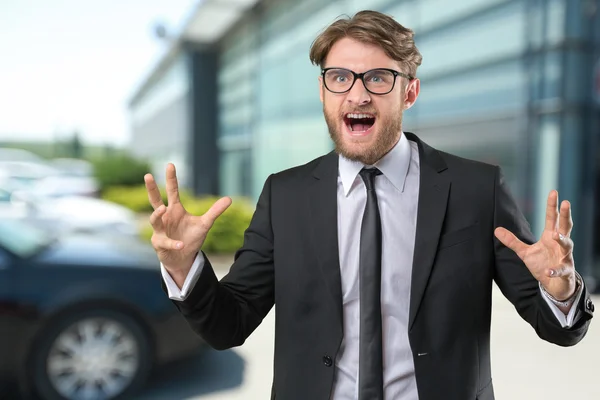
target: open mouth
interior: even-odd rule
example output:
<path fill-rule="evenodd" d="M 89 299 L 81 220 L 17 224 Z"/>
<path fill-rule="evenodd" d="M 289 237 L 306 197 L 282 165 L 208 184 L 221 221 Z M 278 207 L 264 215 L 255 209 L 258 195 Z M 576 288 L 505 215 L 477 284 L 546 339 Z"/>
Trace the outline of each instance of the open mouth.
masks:
<path fill-rule="evenodd" d="M 371 114 L 366 113 L 349 113 L 344 115 L 344 122 L 349 131 L 353 134 L 364 134 L 368 133 L 373 126 L 375 122 L 375 116 Z"/>

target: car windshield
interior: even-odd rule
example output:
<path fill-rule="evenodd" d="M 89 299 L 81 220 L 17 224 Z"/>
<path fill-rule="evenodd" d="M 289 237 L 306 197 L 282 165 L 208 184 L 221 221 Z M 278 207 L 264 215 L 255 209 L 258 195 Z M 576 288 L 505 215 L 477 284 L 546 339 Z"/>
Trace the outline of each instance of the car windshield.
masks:
<path fill-rule="evenodd" d="M 0 220 L 0 246 L 17 255 L 24 258 L 32 256 L 47 246 L 54 241 L 54 237 L 49 232 L 22 221 L 10 220 Z"/>

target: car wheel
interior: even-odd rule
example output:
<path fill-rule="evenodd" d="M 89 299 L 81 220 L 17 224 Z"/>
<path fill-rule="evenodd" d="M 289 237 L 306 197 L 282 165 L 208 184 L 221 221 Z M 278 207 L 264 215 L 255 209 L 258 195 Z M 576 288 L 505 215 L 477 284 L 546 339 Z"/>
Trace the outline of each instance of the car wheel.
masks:
<path fill-rule="evenodd" d="M 122 398 L 134 392 L 144 383 L 151 369 L 151 347 L 147 336 L 135 321 L 123 314 L 111 311 L 101 311 L 97 310 L 70 315 L 57 321 L 41 334 L 41 340 L 33 358 L 33 383 L 36 391 L 43 400 L 108 400 Z"/>

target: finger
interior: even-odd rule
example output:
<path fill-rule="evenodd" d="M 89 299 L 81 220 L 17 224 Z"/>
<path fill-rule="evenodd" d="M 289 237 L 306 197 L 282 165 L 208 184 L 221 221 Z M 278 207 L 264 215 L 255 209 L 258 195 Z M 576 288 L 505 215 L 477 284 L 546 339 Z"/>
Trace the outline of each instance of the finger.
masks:
<path fill-rule="evenodd" d="M 204 226 L 208 228 L 212 226 L 214 222 L 232 203 L 232 199 L 228 197 L 223 197 L 215 202 L 211 207 L 201 218 Z"/>
<path fill-rule="evenodd" d="M 154 231 L 155 232 L 160 233 L 164 232 L 164 225 L 162 220 L 162 216 L 165 214 L 166 210 L 166 206 L 162 205 L 161 204 L 150 216 L 150 223 Z"/>
<path fill-rule="evenodd" d="M 167 165 L 166 176 L 166 183 L 167 199 L 169 206 L 177 203 L 180 201 L 178 187 L 178 183 L 176 175 L 176 170 L 174 164 L 170 163 Z"/>
<path fill-rule="evenodd" d="M 548 197 L 547 204 L 546 217 L 545 230 L 549 230 L 554 231 L 557 229 L 558 219 L 558 194 L 556 190 L 552 190 Z"/>
<path fill-rule="evenodd" d="M 574 245 L 573 241 L 567 236 L 559 232 L 554 232 L 553 237 L 554 240 L 560 245 L 564 252 L 564 254 L 568 254 L 568 253 L 572 252 Z"/>
<path fill-rule="evenodd" d="M 160 192 L 156 183 L 152 175 L 147 173 L 144 177 L 144 180 L 148 195 L 149 201 L 153 208 L 155 210 L 163 204 L 162 198 Z"/>
<path fill-rule="evenodd" d="M 570 202 L 565 200 L 561 203 L 558 232 L 565 236 L 569 236 L 571 232 L 573 226 L 573 222 L 571 212 L 571 207 Z"/>
<path fill-rule="evenodd" d="M 520 240 L 511 232 L 504 228 L 498 227 L 494 232 L 499 241 L 512 250 L 522 259 L 523 259 L 525 251 L 527 250 L 529 246 Z"/>
<path fill-rule="evenodd" d="M 152 245 L 157 251 L 171 250 L 180 250 L 184 247 L 183 242 L 176 240 L 171 239 L 167 237 L 165 233 L 156 233 L 152 235 L 151 241 Z"/>

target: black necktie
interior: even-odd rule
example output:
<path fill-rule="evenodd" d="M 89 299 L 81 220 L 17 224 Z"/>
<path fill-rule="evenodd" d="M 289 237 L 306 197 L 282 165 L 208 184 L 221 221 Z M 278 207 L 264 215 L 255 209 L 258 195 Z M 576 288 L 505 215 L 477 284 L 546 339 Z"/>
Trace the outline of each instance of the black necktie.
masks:
<path fill-rule="evenodd" d="M 381 268 L 382 234 L 380 215 L 374 186 L 375 176 L 382 174 L 377 168 L 361 169 L 360 174 L 365 184 L 367 191 L 367 198 L 361 227 L 359 268 L 360 280 L 360 328 L 359 351 L 359 400 L 383 400 L 383 365 L 382 342 L 382 324 L 380 298 L 381 288 Z"/>

